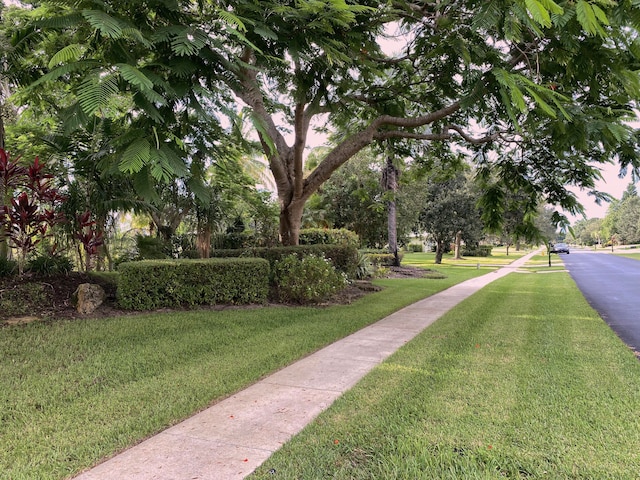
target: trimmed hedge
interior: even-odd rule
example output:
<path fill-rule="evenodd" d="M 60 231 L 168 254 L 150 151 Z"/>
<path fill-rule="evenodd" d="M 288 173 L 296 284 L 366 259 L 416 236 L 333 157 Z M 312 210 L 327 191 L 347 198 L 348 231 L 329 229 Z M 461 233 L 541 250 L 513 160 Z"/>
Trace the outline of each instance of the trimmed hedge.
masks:
<path fill-rule="evenodd" d="M 331 261 L 335 269 L 346 274 L 350 279 L 355 277 L 358 264 L 358 252 L 356 248 L 352 246 L 342 245 L 321 245 L 303 245 L 283 247 L 276 247 L 270 248 L 266 247 L 238 249 L 215 250 L 211 251 L 211 257 L 225 258 L 232 257 L 257 257 L 266 259 L 269 262 L 272 272 L 276 261 L 282 260 L 282 257 L 293 254 L 297 255 L 300 259 L 309 255 L 321 256 Z"/>
<path fill-rule="evenodd" d="M 371 263 L 374 267 L 385 266 L 394 266 L 394 255 L 386 249 L 363 249 L 359 251 L 366 255 Z M 398 258 L 401 263 L 404 256 L 404 254 L 402 251 L 398 251 Z"/>
<path fill-rule="evenodd" d="M 390 253 L 366 253 L 372 265 L 376 267 L 381 266 L 393 266 L 395 261 L 394 255 Z M 398 258 L 401 263 L 403 257 L 403 253 L 398 251 Z"/>
<path fill-rule="evenodd" d="M 268 282 L 270 269 L 267 261 L 256 258 L 237 258 L 231 259 L 180 260 L 150 260 L 124 263 L 119 266 L 119 278 L 117 294 L 119 304 L 124 308 L 135 310 L 144 310 L 201 305 L 262 303 L 266 301 L 269 290 Z"/>
<path fill-rule="evenodd" d="M 310 245 L 321 244 L 326 245 L 330 244 L 345 245 L 349 245 L 358 248 L 360 244 L 360 237 L 354 232 L 344 228 L 340 229 L 309 228 L 307 229 L 301 229 L 299 233 L 299 245 Z"/>
<path fill-rule="evenodd" d="M 462 255 L 464 256 L 487 257 L 491 256 L 492 248 L 494 248 L 490 245 L 486 245 L 468 246 L 465 245 L 462 250 Z"/>
<path fill-rule="evenodd" d="M 416 253 L 423 252 L 424 250 L 424 248 L 422 244 L 418 244 L 412 243 L 414 244 L 408 244 L 407 247 L 407 251 L 409 252 Z"/>

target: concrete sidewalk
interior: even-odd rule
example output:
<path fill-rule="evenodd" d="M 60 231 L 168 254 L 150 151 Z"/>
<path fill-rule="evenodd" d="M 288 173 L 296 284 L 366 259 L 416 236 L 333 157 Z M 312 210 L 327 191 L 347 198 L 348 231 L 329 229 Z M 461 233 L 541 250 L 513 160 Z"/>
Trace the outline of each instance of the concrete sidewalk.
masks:
<path fill-rule="evenodd" d="M 409 306 L 277 372 L 261 381 L 133 447 L 76 477 L 77 480 L 184 480 L 215 480 L 240 479 L 248 475 L 267 459 L 277 449 L 333 403 L 340 395 L 355 385 L 363 376 L 454 306 L 488 284 L 521 266 L 537 252 L 533 252 L 498 270 L 464 282 Z"/>

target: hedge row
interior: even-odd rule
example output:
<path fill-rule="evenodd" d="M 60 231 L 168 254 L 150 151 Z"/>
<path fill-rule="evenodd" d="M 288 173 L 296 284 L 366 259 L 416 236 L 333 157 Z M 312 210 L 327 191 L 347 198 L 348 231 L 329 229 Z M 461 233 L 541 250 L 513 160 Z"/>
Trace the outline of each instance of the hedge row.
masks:
<path fill-rule="evenodd" d="M 358 264 L 358 251 L 354 246 L 342 245 L 317 245 L 302 245 L 285 247 L 265 248 L 256 247 L 256 248 L 215 250 L 211 251 L 211 257 L 225 258 L 234 257 L 257 257 L 266 259 L 269 263 L 272 271 L 276 261 L 287 255 L 296 254 L 300 259 L 309 255 L 322 256 L 331 262 L 335 269 L 346 274 L 350 278 L 354 278 Z"/>
<path fill-rule="evenodd" d="M 356 248 L 360 247 L 360 238 L 355 232 L 345 229 L 307 228 L 309 229 L 301 229 L 299 235 L 299 244 L 301 245 L 324 244 L 322 245 L 332 244 L 352 246 Z"/>
<path fill-rule="evenodd" d="M 321 244 L 325 245 L 330 244 L 348 245 L 358 248 L 360 244 L 360 238 L 355 232 L 345 229 L 307 228 L 309 229 L 301 229 L 299 233 L 299 244 L 304 245 Z M 212 239 L 212 246 L 215 249 L 228 250 L 236 249 L 255 248 L 259 245 L 278 243 L 277 237 L 266 239 L 250 230 L 246 230 L 241 232 L 231 232 L 214 235 Z"/>
<path fill-rule="evenodd" d="M 262 303 L 266 302 L 269 289 L 269 263 L 263 259 L 250 258 L 222 259 L 218 258 L 202 260 L 148 260 L 124 263 L 119 266 L 118 301 L 122 307 L 135 310 L 148 310 L 160 308 L 222 304 L 239 304 Z"/>
<path fill-rule="evenodd" d="M 462 250 L 462 255 L 464 256 L 487 257 L 491 256 L 492 248 L 494 248 L 490 245 L 485 245 L 469 246 L 465 245 Z"/>
<path fill-rule="evenodd" d="M 380 266 L 393 266 L 395 262 L 395 256 L 391 253 L 366 253 L 367 257 L 373 266 L 377 267 Z M 398 252 L 398 258 L 401 263 L 403 256 L 403 252 Z"/>

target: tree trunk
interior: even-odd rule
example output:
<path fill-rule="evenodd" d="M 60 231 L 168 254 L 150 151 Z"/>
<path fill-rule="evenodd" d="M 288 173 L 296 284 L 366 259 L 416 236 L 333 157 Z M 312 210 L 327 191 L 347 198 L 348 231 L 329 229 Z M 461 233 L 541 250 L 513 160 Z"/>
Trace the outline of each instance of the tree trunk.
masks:
<path fill-rule="evenodd" d="M 509 254 L 509 250 L 510 244 L 511 243 L 507 242 L 506 247 L 506 256 L 510 255 Z"/>
<path fill-rule="evenodd" d="M 198 227 L 196 239 L 196 247 L 198 254 L 201 259 L 205 259 L 210 257 L 211 242 L 212 228 L 210 223 L 208 221 L 202 225 L 199 225 Z"/>
<path fill-rule="evenodd" d="M 387 158 L 386 166 L 383 172 L 383 186 L 390 197 L 387 202 L 388 220 L 388 245 L 389 251 L 394 257 L 393 266 L 400 267 L 400 261 L 398 253 L 397 238 L 397 212 L 395 199 L 395 195 L 397 191 L 397 183 L 398 171 L 394 164 L 390 154 Z"/>
<path fill-rule="evenodd" d="M 440 240 L 439 239 L 436 243 L 436 249 L 435 264 L 441 264 L 444 251 L 444 242 Z"/>
<path fill-rule="evenodd" d="M 302 221 L 302 216 L 304 209 L 305 200 L 299 200 L 285 204 L 281 202 L 280 219 L 280 240 L 283 245 L 288 246 L 298 245 L 299 241 L 299 237 Z"/>
<path fill-rule="evenodd" d="M 455 254 L 454 258 L 457 260 L 462 260 L 461 249 L 462 231 L 458 231 L 456 234 L 455 243 Z"/>

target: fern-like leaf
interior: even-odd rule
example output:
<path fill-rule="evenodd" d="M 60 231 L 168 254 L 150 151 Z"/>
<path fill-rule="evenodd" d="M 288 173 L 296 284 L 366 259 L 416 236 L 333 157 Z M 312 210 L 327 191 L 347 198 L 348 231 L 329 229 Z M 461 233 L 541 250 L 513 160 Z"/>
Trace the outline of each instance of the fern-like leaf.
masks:
<path fill-rule="evenodd" d="M 47 29 L 52 28 L 50 29 L 62 30 L 62 29 L 75 27 L 83 21 L 83 16 L 79 13 L 73 13 L 73 14 L 43 18 L 36 21 L 33 23 L 38 27 Z"/>
<path fill-rule="evenodd" d="M 536 0 L 525 0 L 525 4 L 528 11 L 532 17 L 535 22 L 542 26 L 547 28 L 551 26 L 551 18 L 549 12 L 540 1 Z"/>
<path fill-rule="evenodd" d="M 150 155 L 151 147 L 149 141 L 145 138 L 139 138 L 129 145 L 123 153 L 119 163 L 119 170 L 125 173 L 131 174 L 140 172 L 150 161 Z"/>
<path fill-rule="evenodd" d="M 132 97 L 137 107 L 144 111 L 145 115 L 155 122 L 160 124 L 164 123 L 165 119 L 156 106 L 151 102 L 139 92 Z"/>
<path fill-rule="evenodd" d="M 556 113 L 554 109 L 536 92 L 534 88 L 528 87 L 524 87 L 526 91 L 534 100 L 537 106 L 543 110 L 548 116 L 552 118 L 556 118 Z"/>
<path fill-rule="evenodd" d="M 97 10 L 83 10 L 82 15 L 91 26 L 106 36 L 113 39 L 121 38 L 123 26 L 120 21 L 103 11 Z"/>
<path fill-rule="evenodd" d="M 77 44 L 71 44 L 64 47 L 53 55 L 49 61 L 48 68 L 51 69 L 59 64 L 65 64 L 70 62 L 77 61 L 81 57 L 84 50 L 84 46 Z"/>
<path fill-rule="evenodd" d="M 245 32 L 247 31 L 246 27 L 240 18 L 231 12 L 221 9 L 216 9 L 216 12 L 219 18 L 229 25 L 234 27 L 241 31 Z"/>
<path fill-rule="evenodd" d="M 122 77 L 129 83 L 137 87 L 141 90 L 153 89 L 154 85 L 150 79 L 143 73 L 138 69 L 128 64 L 120 63 L 116 65 Z"/>
<path fill-rule="evenodd" d="M 80 61 L 64 64 L 54 68 L 54 69 L 42 76 L 30 85 L 30 88 L 36 87 L 43 83 L 57 80 L 64 76 L 68 75 L 71 73 L 85 71 L 95 67 L 99 65 L 99 62 L 94 60 L 80 60 Z"/>
<path fill-rule="evenodd" d="M 78 101 L 87 115 L 92 115 L 101 108 L 107 105 L 111 97 L 119 92 L 117 78 L 113 75 L 109 75 L 103 78 L 90 77 L 82 82 L 78 90 Z"/>
<path fill-rule="evenodd" d="M 184 56 L 197 54 L 206 44 L 208 36 L 203 31 L 193 28 L 184 28 L 179 34 L 175 35 L 171 42 L 172 51 L 180 56 Z"/>
<path fill-rule="evenodd" d="M 592 5 L 585 0 L 578 0 L 576 4 L 576 16 L 584 31 L 589 35 L 598 35 L 605 36 L 605 32 L 600 23 L 599 19 L 604 13 L 599 7 Z M 596 9 L 598 9 L 599 13 L 596 13 Z"/>

